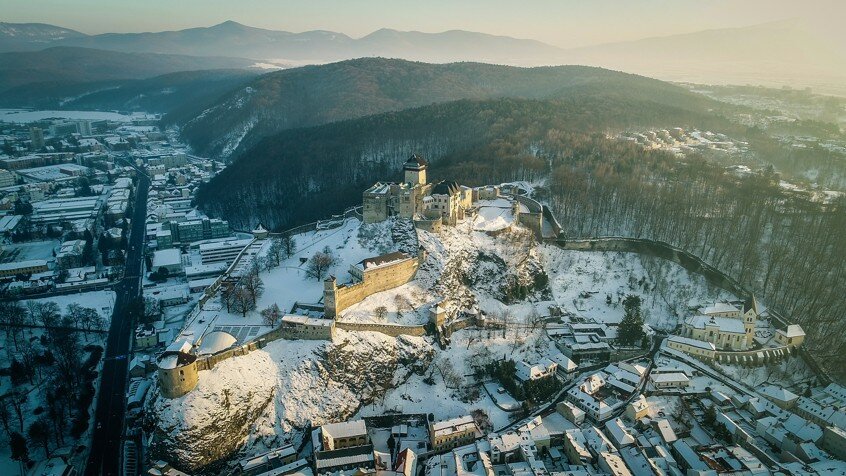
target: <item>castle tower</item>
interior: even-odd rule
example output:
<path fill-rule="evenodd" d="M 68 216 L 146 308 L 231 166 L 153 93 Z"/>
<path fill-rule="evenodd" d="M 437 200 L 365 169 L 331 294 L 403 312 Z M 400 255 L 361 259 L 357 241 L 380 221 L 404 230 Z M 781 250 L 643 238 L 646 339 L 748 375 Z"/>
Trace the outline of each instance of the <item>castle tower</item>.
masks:
<path fill-rule="evenodd" d="M 416 154 L 412 154 L 410 158 L 405 162 L 403 167 L 404 171 L 404 182 L 414 185 L 425 185 L 427 182 L 426 172 L 428 164 L 422 157 Z"/>
<path fill-rule="evenodd" d="M 329 276 L 324 281 L 324 314 L 326 318 L 336 318 L 336 305 L 337 283 L 335 276 Z"/>
<path fill-rule="evenodd" d="M 754 337 L 756 322 L 759 313 L 758 310 L 758 306 L 756 298 L 752 294 L 744 303 L 742 316 L 745 332 L 746 349 L 752 346 Z"/>

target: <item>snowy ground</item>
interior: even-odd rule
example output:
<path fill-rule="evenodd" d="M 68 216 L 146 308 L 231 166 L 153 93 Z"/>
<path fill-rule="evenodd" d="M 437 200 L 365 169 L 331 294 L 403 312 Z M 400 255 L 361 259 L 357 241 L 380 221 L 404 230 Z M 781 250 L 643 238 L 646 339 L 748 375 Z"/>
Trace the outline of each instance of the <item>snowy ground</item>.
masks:
<path fill-rule="evenodd" d="M 514 222 L 514 216 L 511 201 L 503 198 L 492 200 L 482 200 L 477 203 L 478 211 L 473 220 L 473 230 L 491 232 L 505 229 L 511 226 Z"/>
<path fill-rule="evenodd" d="M 645 322 L 654 327 L 665 330 L 671 330 L 679 323 L 679 319 L 687 316 L 691 307 L 696 307 L 719 300 L 734 299 L 732 295 L 708 284 L 703 277 L 689 272 L 675 263 L 665 260 L 632 253 L 570 251 L 561 249 L 553 245 L 542 245 L 540 249 L 544 264 L 550 279 L 550 286 L 556 303 L 564 310 L 586 319 L 609 323 L 619 323 L 623 316 L 622 299 L 628 294 L 637 294 L 643 298 L 643 313 Z M 611 303 L 607 303 L 610 295 Z"/>
<path fill-rule="evenodd" d="M 104 120 L 123 122 L 129 122 L 135 119 L 143 119 L 147 117 L 153 117 L 143 113 L 135 113 L 128 115 L 112 112 L 95 111 L 51 110 L 44 110 L 36 111 L 17 109 L 0 109 L 0 122 L 21 123 L 27 123 L 56 118 L 71 119 Z"/>

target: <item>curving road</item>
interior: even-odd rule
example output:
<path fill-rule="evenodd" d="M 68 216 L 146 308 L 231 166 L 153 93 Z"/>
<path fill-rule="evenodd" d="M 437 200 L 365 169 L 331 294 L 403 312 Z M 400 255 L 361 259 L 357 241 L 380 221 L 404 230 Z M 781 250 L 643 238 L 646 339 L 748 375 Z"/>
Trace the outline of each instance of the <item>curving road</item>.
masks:
<path fill-rule="evenodd" d="M 127 314 L 127 307 L 132 300 L 141 296 L 141 283 L 147 202 L 150 180 L 143 172 L 139 170 L 129 238 L 124 276 L 115 286 L 116 299 L 106 346 L 105 358 L 100 377 L 100 387 L 97 399 L 93 437 L 90 452 L 84 474 L 89 475 L 121 475 L 120 460 L 125 412 L 125 395 L 127 388 L 128 362 L 133 324 Z"/>

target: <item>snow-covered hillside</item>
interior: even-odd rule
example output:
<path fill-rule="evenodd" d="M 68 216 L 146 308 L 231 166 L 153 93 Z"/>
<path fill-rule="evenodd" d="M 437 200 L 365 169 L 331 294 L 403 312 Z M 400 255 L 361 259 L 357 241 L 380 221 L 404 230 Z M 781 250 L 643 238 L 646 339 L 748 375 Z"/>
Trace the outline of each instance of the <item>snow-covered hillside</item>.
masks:
<path fill-rule="evenodd" d="M 455 311 L 474 309 L 491 318 L 519 324 L 502 331 L 470 328 L 454 332 L 442 350 L 432 337 L 390 337 L 381 333 L 337 330 L 334 342 L 277 340 L 257 351 L 221 363 L 212 370 L 200 372 L 200 384 L 192 393 L 174 400 L 156 399 L 150 407 L 161 428 L 157 449 L 165 456 L 172 452 L 197 470 L 239 448 L 239 454 L 255 454 L 286 442 L 299 442 L 307 426 L 394 411 L 431 413 L 438 419 L 483 412 L 494 428 L 505 426 L 513 416 L 501 395 L 499 407 L 483 385 L 488 379 L 482 369 L 490 362 L 506 359 L 536 361 L 544 357 L 559 358 L 562 352 L 546 337 L 541 320 L 554 307 L 563 311 L 564 320 L 573 318 L 618 323 L 623 313 L 620 301 L 628 292 L 642 295 L 647 323 L 665 329 L 674 327 L 690 306 L 708 303 L 725 295 L 670 261 L 624 253 L 566 251 L 552 245 L 539 245 L 528 230 L 516 227 L 495 237 L 475 229 L 470 220 L 435 234 L 411 229 L 396 220 L 369 226 L 349 219 L 339 228 L 296 235 L 297 253 L 279 267 L 261 274 L 266 289 L 258 309 L 275 302 L 287 310 L 295 301 L 316 302 L 322 297 L 322 283 L 305 275 L 301 260 L 326 247 L 340 259 L 331 271 L 342 281 L 349 265 L 364 258 L 399 249 L 410 251 L 419 243 L 429 255 L 411 283 L 371 296 L 347 309 L 339 317 L 340 321 L 409 324 L 425 324 L 432 304 L 443 301 Z M 219 442 L 211 452 L 205 442 Z"/>

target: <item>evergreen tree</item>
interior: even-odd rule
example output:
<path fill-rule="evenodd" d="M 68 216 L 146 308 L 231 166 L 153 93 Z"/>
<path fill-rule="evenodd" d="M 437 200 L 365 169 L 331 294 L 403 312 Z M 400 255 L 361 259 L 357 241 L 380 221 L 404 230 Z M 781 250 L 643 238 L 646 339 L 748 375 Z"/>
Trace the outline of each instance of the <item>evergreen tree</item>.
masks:
<path fill-rule="evenodd" d="M 620 344 L 628 346 L 641 344 L 645 334 L 643 330 L 643 320 L 641 312 L 641 305 L 642 301 L 640 296 L 630 294 L 625 297 L 623 301 L 624 311 L 624 316 L 618 327 L 618 335 L 617 339 Z"/>

